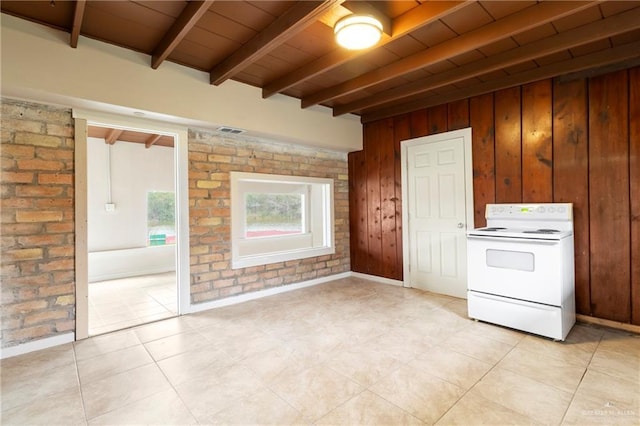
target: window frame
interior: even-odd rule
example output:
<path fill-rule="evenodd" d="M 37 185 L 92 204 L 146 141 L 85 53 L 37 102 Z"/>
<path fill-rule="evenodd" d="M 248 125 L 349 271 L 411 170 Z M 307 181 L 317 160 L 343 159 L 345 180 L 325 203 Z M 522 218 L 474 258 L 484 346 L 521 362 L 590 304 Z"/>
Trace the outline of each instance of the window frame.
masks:
<path fill-rule="evenodd" d="M 231 200 L 231 268 L 235 269 L 319 256 L 335 253 L 334 220 L 334 183 L 332 179 L 326 178 L 241 172 L 230 172 Z M 304 210 L 305 232 L 296 234 L 246 238 L 246 193 L 283 193 L 287 188 L 289 193 L 306 193 Z"/>

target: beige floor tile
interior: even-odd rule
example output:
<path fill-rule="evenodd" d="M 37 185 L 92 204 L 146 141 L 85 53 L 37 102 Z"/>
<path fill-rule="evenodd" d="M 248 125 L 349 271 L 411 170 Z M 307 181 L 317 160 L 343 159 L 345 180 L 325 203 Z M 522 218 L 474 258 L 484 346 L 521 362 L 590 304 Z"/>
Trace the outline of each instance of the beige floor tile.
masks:
<path fill-rule="evenodd" d="M 452 425 L 468 426 L 473 425 L 486 425 L 490 426 L 503 425 L 542 425 L 532 419 L 521 414 L 473 393 L 467 393 L 439 420 L 435 424 L 439 426 Z"/>
<path fill-rule="evenodd" d="M 383 348 L 369 342 L 368 343 L 352 345 L 345 347 L 340 346 L 327 358 L 326 365 L 363 386 L 365 388 L 375 383 L 383 377 L 400 367 L 401 361 L 388 352 Z"/>
<path fill-rule="evenodd" d="M 468 319 L 465 300 L 350 277 L 313 287 L 133 328 L 1 361 L 2 423 L 17 424 L 118 424 L 281 424 L 398 424 L 419 422 L 445 424 L 558 424 L 562 419 L 565 424 L 640 424 L 640 337 L 584 324 L 576 324 L 564 343 Z M 121 283 L 118 291 L 100 300 L 89 300 L 91 308 L 113 305 L 131 313 L 137 305 L 152 312 L 169 298 L 165 291 L 154 292 L 141 297 Z M 90 312 L 92 321 L 109 322 L 95 309 Z M 147 292 L 155 283 L 148 279 L 140 285 Z M 102 325 L 101 333 L 113 325 Z"/>
<path fill-rule="evenodd" d="M 479 336 L 472 331 L 465 328 L 444 341 L 441 346 L 472 357 L 491 364 L 495 364 L 513 349 L 513 345 L 488 338 Z"/>
<path fill-rule="evenodd" d="M 191 331 L 191 329 L 185 321 L 181 317 L 177 317 L 158 322 L 144 325 L 135 328 L 134 331 L 141 342 L 145 343 L 184 332 Z"/>
<path fill-rule="evenodd" d="M 410 366 L 403 366 L 382 379 L 373 386 L 368 389 L 428 424 L 432 424 L 440 418 L 464 393 L 464 389 Z"/>
<path fill-rule="evenodd" d="M 599 347 L 595 353 L 588 368 L 600 372 L 623 379 L 636 378 L 640 383 L 640 351 L 631 350 L 628 352 L 617 352 Z M 603 347 L 612 347 L 608 346 L 603 345 Z"/>
<path fill-rule="evenodd" d="M 123 330 L 125 331 L 115 332 L 104 335 L 77 341 L 74 344 L 75 353 L 78 361 L 126 348 L 140 344 L 140 341 L 134 331 L 130 330 Z"/>
<path fill-rule="evenodd" d="M 415 331 L 412 327 L 404 325 L 400 325 L 391 328 L 381 335 L 366 343 L 372 345 L 374 345 L 378 348 L 383 349 L 390 355 L 401 361 L 407 362 L 431 349 L 434 345 L 433 339 L 428 336 L 422 334 Z"/>
<path fill-rule="evenodd" d="M 220 369 L 213 374 L 203 374 L 200 379 L 184 382 L 174 387 L 180 397 L 198 421 L 206 424 L 216 413 L 238 404 L 242 400 L 266 388 L 258 377 L 249 369 L 239 364 L 225 369 Z"/>
<path fill-rule="evenodd" d="M 86 415 L 89 420 L 162 391 L 170 389 L 170 385 L 160 370 L 155 364 L 140 367 L 83 385 L 82 392 Z"/>
<path fill-rule="evenodd" d="M 596 424 L 600 423 L 621 424 L 640 424 L 640 381 L 638 376 L 623 379 L 596 371 L 588 370 L 583 379 L 577 391 L 565 418 L 564 422 L 570 424 Z"/>
<path fill-rule="evenodd" d="M 319 425 L 418 425 L 423 424 L 420 420 L 375 394 L 369 391 L 364 391 L 344 404 L 336 408 L 315 423 Z"/>
<path fill-rule="evenodd" d="M 408 364 L 414 368 L 425 372 L 462 388 L 466 390 L 470 388 L 479 380 L 491 369 L 492 365 L 476 359 L 442 347 L 434 347 Z"/>
<path fill-rule="evenodd" d="M 500 368 L 496 367 L 489 372 L 480 382 L 473 387 L 470 393 L 484 398 L 517 412 L 538 422 L 548 424 L 559 424 L 572 398 L 572 394 Z"/>
<path fill-rule="evenodd" d="M 155 394 L 151 396 L 114 410 L 90 420 L 89 425 L 189 425 L 193 425 L 198 424 L 196 420 L 192 415 L 173 389 L 169 389 Z"/>
<path fill-rule="evenodd" d="M 107 377 L 145 365 L 152 363 L 153 360 L 145 348 L 141 344 L 79 361 L 77 364 L 80 381 L 83 385 Z"/>
<path fill-rule="evenodd" d="M 296 410 L 268 389 L 263 389 L 256 393 L 240 399 L 229 407 L 218 412 L 209 418 L 205 423 L 215 425 L 219 424 L 232 425 L 300 425 L 305 423 L 301 413 Z"/>
<path fill-rule="evenodd" d="M 144 344 L 145 347 L 156 361 L 187 352 L 206 346 L 209 342 L 201 334 L 196 331 L 190 331 L 151 341 Z"/>
<path fill-rule="evenodd" d="M 553 386 L 564 391 L 574 393 L 578 386 L 586 370 L 585 368 L 577 365 L 566 363 L 558 359 L 517 348 L 506 355 L 498 364 L 499 367 L 548 385 Z"/>
<path fill-rule="evenodd" d="M 241 363 L 249 368 L 258 375 L 266 385 L 278 379 L 283 373 L 301 371 L 307 368 L 297 361 L 292 349 L 285 346 L 279 346 L 271 349 L 265 352 L 256 354 L 243 359 Z"/>
<path fill-rule="evenodd" d="M 72 364 L 75 362 L 73 350 L 73 344 L 70 343 L 42 350 L 33 352 L 0 360 L 0 368 L 2 372 L 3 380 L 15 377 L 19 377 L 40 372 L 44 374 L 48 373 L 61 366 Z"/>
<path fill-rule="evenodd" d="M 602 339 L 598 348 L 599 349 L 625 354 L 634 354 L 640 358 L 640 335 L 628 333 L 621 331 L 607 330 L 603 332 Z"/>
<path fill-rule="evenodd" d="M 20 406 L 33 403 L 43 398 L 66 391 L 73 392 L 80 388 L 75 364 L 65 364 L 54 368 L 49 371 L 44 372 L 39 368 L 35 369 L 32 373 L 18 375 L 11 371 L 5 371 L 3 367 L 0 388 L 0 403 L 3 411 Z"/>
<path fill-rule="evenodd" d="M 225 352 L 210 345 L 198 349 L 161 360 L 157 364 L 169 380 L 174 386 L 186 382 L 200 379 L 204 376 L 217 374 L 219 370 L 228 368 L 238 362 Z"/>
<path fill-rule="evenodd" d="M 270 389 L 296 409 L 302 413 L 306 420 L 314 421 L 320 418 L 364 389 L 363 387 L 326 366 L 317 366 L 298 372 L 285 373 L 275 382 L 270 385 Z"/>
<path fill-rule="evenodd" d="M 583 367 L 586 367 L 589 363 L 597 346 L 597 342 L 587 342 L 586 344 L 572 343 L 568 341 L 562 342 L 557 342 L 542 337 L 527 335 L 516 347 L 538 354 L 555 358 L 567 363 Z"/>
<path fill-rule="evenodd" d="M 79 388 L 74 388 L 42 398 L 37 399 L 33 401 L 2 412 L 0 417 L 2 425 L 78 425 L 84 422 L 84 412 Z"/>
<path fill-rule="evenodd" d="M 467 331 L 481 337 L 499 341 L 515 346 L 528 335 L 526 333 L 497 325 L 486 323 L 479 321 L 470 321 L 468 327 L 463 330 Z"/>

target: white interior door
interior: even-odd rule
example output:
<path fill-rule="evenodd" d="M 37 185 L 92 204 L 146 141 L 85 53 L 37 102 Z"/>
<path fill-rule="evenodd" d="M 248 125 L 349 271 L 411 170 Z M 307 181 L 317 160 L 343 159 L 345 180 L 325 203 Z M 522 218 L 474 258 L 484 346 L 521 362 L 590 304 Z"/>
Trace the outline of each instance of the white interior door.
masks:
<path fill-rule="evenodd" d="M 442 294 L 465 298 L 467 289 L 466 264 L 466 230 L 473 227 L 473 212 L 471 162 L 471 128 L 405 141 L 402 148 L 403 200 L 403 223 L 408 224 L 404 227 L 403 242 L 405 255 L 404 276 L 405 286 L 418 288 Z"/>

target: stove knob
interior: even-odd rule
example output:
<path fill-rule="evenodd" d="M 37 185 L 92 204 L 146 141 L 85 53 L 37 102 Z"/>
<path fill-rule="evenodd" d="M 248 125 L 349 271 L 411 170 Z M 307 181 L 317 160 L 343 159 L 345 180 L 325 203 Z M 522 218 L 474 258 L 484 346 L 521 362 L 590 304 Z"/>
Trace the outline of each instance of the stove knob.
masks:
<path fill-rule="evenodd" d="M 555 212 L 555 208 L 553 207 L 549 207 L 548 210 L 549 213 L 553 213 Z"/>
<path fill-rule="evenodd" d="M 545 208 L 541 206 L 539 206 L 536 211 L 539 213 L 543 213 L 545 212 Z"/>
<path fill-rule="evenodd" d="M 558 212 L 560 213 L 564 213 L 565 211 L 565 207 L 563 206 L 559 206 L 557 209 Z"/>

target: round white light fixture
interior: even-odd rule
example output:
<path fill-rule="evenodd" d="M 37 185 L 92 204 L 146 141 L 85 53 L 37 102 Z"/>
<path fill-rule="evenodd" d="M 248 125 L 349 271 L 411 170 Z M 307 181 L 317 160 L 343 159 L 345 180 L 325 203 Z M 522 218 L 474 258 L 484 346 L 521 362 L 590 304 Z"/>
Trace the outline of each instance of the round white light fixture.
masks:
<path fill-rule="evenodd" d="M 337 21 L 334 27 L 334 33 L 338 44 L 348 49 L 353 50 L 365 49 L 375 45 L 380 40 L 383 29 L 381 22 L 369 15 L 363 15 L 353 14 L 344 17 Z"/>

